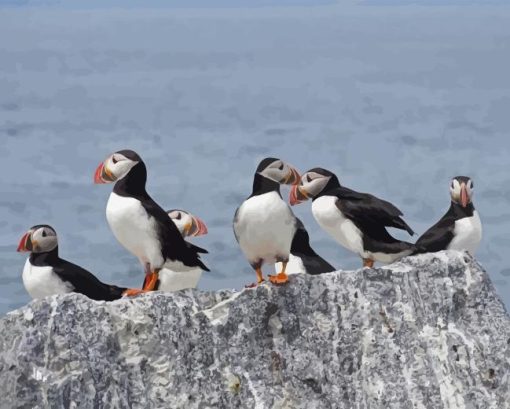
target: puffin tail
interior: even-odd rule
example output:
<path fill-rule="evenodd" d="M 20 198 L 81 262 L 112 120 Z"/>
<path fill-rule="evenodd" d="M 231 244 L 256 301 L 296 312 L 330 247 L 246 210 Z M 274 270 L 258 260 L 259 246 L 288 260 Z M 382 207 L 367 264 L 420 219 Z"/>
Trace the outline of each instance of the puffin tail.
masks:
<path fill-rule="evenodd" d="M 415 233 L 411 227 L 400 217 L 397 220 L 396 226 L 395 227 L 399 228 L 408 232 L 409 235 L 413 236 Z"/>

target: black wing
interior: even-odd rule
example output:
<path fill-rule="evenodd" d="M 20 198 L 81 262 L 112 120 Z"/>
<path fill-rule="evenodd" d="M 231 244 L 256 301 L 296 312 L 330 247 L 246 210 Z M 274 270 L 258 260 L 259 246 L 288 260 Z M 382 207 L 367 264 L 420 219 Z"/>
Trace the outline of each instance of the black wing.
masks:
<path fill-rule="evenodd" d="M 340 199 L 336 204 L 340 211 L 347 217 L 355 222 L 355 224 L 363 226 L 371 230 L 380 230 L 381 227 L 393 227 L 398 229 L 405 230 L 411 235 L 415 233 L 410 227 L 401 217 L 403 214 L 398 208 L 389 202 L 378 198 L 370 194 L 360 193 L 344 187 L 339 187 L 331 193 Z"/>
<path fill-rule="evenodd" d="M 300 219 L 296 217 L 296 231 L 291 246 L 291 254 L 298 257 L 302 260 L 305 269 L 308 274 L 315 275 L 337 270 L 330 264 L 316 253 L 310 245 L 309 240 L 309 235 L 304 225 Z"/>
<path fill-rule="evenodd" d="M 455 219 L 448 217 L 444 217 L 425 232 L 416 242 L 417 252 L 415 253 L 435 252 L 445 250 L 454 237 Z"/>
<path fill-rule="evenodd" d="M 185 241 L 175 224 L 168 215 L 148 194 L 141 202 L 148 214 L 156 220 L 159 238 L 162 245 L 162 255 L 165 259 L 174 260 L 178 260 L 188 267 L 199 267 L 205 271 L 210 271 L 200 259 L 199 253 L 207 253 L 206 250 Z"/>
<path fill-rule="evenodd" d="M 58 263 L 53 266 L 55 273 L 64 281 L 68 282 L 74 287 L 74 291 L 85 295 L 94 300 L 112 301 L 121 298 L 126 288 L 110 285 L 103 283 L 96 277 L 93 274 L 79 266 L 62 259 L 60 259 Z"/>

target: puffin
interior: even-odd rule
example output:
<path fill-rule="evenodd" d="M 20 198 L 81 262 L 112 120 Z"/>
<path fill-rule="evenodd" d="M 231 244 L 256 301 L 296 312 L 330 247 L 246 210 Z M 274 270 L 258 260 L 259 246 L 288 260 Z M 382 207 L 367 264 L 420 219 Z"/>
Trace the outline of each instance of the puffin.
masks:
<path fill-rule="evenodd" d="M 53 295 L 74 292 L 80 293 L 94 300 L 111 301 L 120 299 L 129 289 L 103 283 L 91 273 L 83 268 L 59 257 L 57 232 L 51 226 L 44 224 L 32 226 L 22 237 L 17 248 L 17 252 L 29 252 L 30 254 L 25 264 L 22 275 L 23 282 L 26 290 L 33 299 L 38 299 Z"/>
<path fill-rule="evenodd" d="M 145 272 L 145 285 L 142 292 L 153 291 L 157 284 L 159 271 L 163 268 L 178 272 L 186 272 L 198 269 L 210 271 L 200 258 L 200 254 L 208 251 L 184 240 L 175 224 L 168 215 L 152 198 L 146 191 L 147 171 L 146 166 L 141 157 L 135 151 L 126 149 L 115 152 L 106 158 L 96 169 L 94 179 L 95 184 L 115 183 L 113 190 L 109 197 L 106 209 L 106 217 L 109 225 L 115 237 L 124 247 L 138 258 Z M 127 295 L 138 294 L 128 290 Z"/>
<path fill-rule="evenodd" d="M 316 253 L 310 245 L 309 233 L 300 219 L 296 217 L 297 228 L 292 241 L 291 245 L 289 261 L 287 265 L 286 273 L 289 275 L 294 274 L 304 273 L 312 275 L 318 275 L 324 273 L 336 271 L 336 269 L 329 263 Z M 281 271 L 281 263 L 276 263 L 275 268 L 276 272 Z"/>
<path fill-rule="evenodd" d="M 289 260 L 290 249 L 297 227 L 297 220 L 288 204 L 282 198 L 280 191 L 280 184 L 293 184 L 299 182 L 299 172 L 293 167 L 280 159 L 268 157 L 262 160 L 256 169 L 253 181 L 252 193 L 237 209 L 234 216 L 233 227 L 235 237 L 244 255 L 256 273 L 258 285 L 264 281 L 262 266 L 266 263 L 282 262 L 282 270 L 277 274 L 269 276 L 269 280 L 274 284 L 283 284 L 287 282 L 286 268 Z M 253 284 L 246 287 L 251 287 L 257 284 Z"/>
<path fill-rule="evenodd" d="M 434 252 L 450 249 L 457 250 L 466 250 L 473 256 L 478 247 L 482 237 L 482 227 L 480 218 L 478 213 L 475 209 L 472 199 L 474 192 L 474 184 L 472 178 L 465 176 L 456 176 L 451 180 L 449 188 L 450 192 L 451 202 L 449 209 L 439 221 L 431 227 L 417 240 L 416 245 L 418 248 L 417 253 Z"/>
<path fill-rule="evenodd" d="M 185 272 L 177 272 L 164 268 L 159 273 L 159 278 L 154 288 L 156 290 L 167 292 L 171 292 L 189 288 L 196 288 L 203 271 L 199 268 Z M 180 233 L 184 237 L 196 237 L 204 235 L 208 233 L 206 224 L 199 218 L 184 210 L 178 209 L 167 210 L 168 217 L 174 222 Z M 143 288 L 146 283 L 144 282 Z"/>
<path fill-rule="evenodd" d="M 411 236 L 415 233 L 402 218 L 402 212 L 392 204 L 367 193 L 361 193 L 345 187 L 341 185 L 337 176 L 330 171 L 322 168 L 314 168 L 302 175 L 300 182 L 291 189 L 289 201 L 292 206 L 312 198 L 312 212 L 318 224 L 340 244 L 344 247 L 360 256 L 363 261 L 363 267 L 373 268 L 375 261 L 386 263 L 391 263 L 405 256 L 412 254 L 416 249 L 414 244 L 396 239 L 389 234 L 386 227 L 392 227 L 407 231 Z"/>

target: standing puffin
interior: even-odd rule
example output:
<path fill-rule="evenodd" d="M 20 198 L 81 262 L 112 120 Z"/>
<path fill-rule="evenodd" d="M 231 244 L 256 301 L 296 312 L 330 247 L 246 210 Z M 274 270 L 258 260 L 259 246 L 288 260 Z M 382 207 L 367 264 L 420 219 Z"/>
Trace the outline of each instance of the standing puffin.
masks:
<path fill-rule="evenodd" d="M 418 240 L 416 244 L 419 253 L 428 252 L 435 252 L 448 249 L 459 250 L 466 250 L 473 255 L 478 247 L 482 237 L 482 225 L 477 211 L 476 211 L 472 202 L 472 198 L 474 191 L 474 185 L 471 178 L 464 176 L 458 176 L 451 179 L 450 187 L 451 205 L 445 215 L 434 225 L 425 232 Z"/>
<path fill-rule="evenodd" d="M 93 274 L 79 266 L 69 262 L 59 257 L 57 233 L 50 225 L 37 225 L 30 228 L 22 237 L 17 248 L 17 252 L 31 252 L 25 264 L 22 276 L 24 285 L 30 296 L 34 299 L 42 298 L 53 295 L 74 292 L 80 293 L 94 300 L 112 301 L 120 298 L 128 289 L 102 283 Z"/>
<path fill-rule="evenodd" d="M 335 271 L 336 269 L 314 251 L 310 245 L 309 239 L 309 235 L 304 225 L 300 219 L 296 218 L 297 228 L 292 241 L 289 260 L 286 272 L 288 275 L 293 274 L 304 273 L 314 275 Z M 276 263 L 275 268 L 276 272 L 281 271 L 281 263 Z"/>
<path fill-rule="evenodd" d="M 290 204 L 295 205 L 312 197 L 312 212 L 319 225 L 343 246 L 359 255 L 363 260 L 363 267 L 373 267 L 374 261 L 389 263 L 414 252 L 415 248 L 413 244 L 395 239 L 387 232 L 386 227 L 392 227 L 405 230 L 412 236 L 413 231 L 401 217 L 401 211 L 392 204 L 369 194 L 357 192 L 342 186 L 335 174 L 322 168 L 314 168 L 305 173 L 301 178 L 300 184 L 293 187 L 290 194 Z"/>
<path fill-rule="evenodd" d="M 107 204 L 106 213 L 107 220 L 114 235 L 123 246 L 138 258 L 144 269 L 146 276 L 146 284 L 142 291 L 152 291 L 157 284 L 159 271 L 163 268 L 167 268 L 173 271 L 184 272 L 200 269 L 210 271 L 200 259 L 199 253 L 207 253 L 207 251 L 185 241 L 176 226 L 165 211 L 150 197 L 145 188 L 147 176 L 147 172 L 145 164 L 137 153 L 131 150 L 121 150 L 110 155 L 96 170 L 94 180 L 96 184 L 116 182 Z M 135 295 L 131 291 L 127 295 Z"/>
<path fill-rule="evenodd" d="M 196 288 L 203 271 L 199 268 L 185 272 L 178 272 L 163 268 L 159 273 L 159 278 L 153 290 L 169 292 L 177 291 L 189 288 Z M 183 237 L 195 237 L 207 234 L 208 230 L 204 222 L 199 218 L 184 210 L 175 209 L 173 210 L 168 210 L 167 214 L 174 223 Z M 146 285 L 145 280 L 143 287 Z"/>
<path fill-rule="evenodd" d="M 282 284 L 287 282 L 286 268 L 289 258 L 291 244 L 297 228 L 297 220 L 289 206 L 282 198 L 280 192 L 280 184 L 293 184 L 299 182 L 299 174 L 296 169 L 279 159 L 273 158 L 266 158 L 261 161 L 256 170 L 254 177 L 252 193 L 241 205 L 236 211 L 233 222 L 234 234 L 245 256 L 257 275 L 257 284 L 264 281 L 262 267 L 264 263 L 282 262 L 282 268 L 278 275 L 269 275 L 269 280 L 275 284 Z"/>

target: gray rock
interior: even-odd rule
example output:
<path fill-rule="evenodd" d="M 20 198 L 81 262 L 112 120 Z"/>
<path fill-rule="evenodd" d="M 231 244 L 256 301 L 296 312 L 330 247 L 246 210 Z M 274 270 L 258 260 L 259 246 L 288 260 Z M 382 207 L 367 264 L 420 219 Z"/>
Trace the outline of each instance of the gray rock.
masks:
<path fill-rule="evenodd" d="M 454 251 L 408 258 L 385 268 L 326 274 L 318 277 L 293 276 L 289 285 L 277 287 L 268 284 L 239 292 L 205 292 L 190 290 L 172 294 L 155 293 L 111 303 L 95 302 L 76 294 L 54 297 L 34 302 L 9 314 L 0 321 L 0 407 L 5 408 L 239 408 L 373 409 L 377 408 L 428 409 L 436 408 L 503 409 L 510 408 L 510 320 L 485 271 L 466 254 Z"/>

